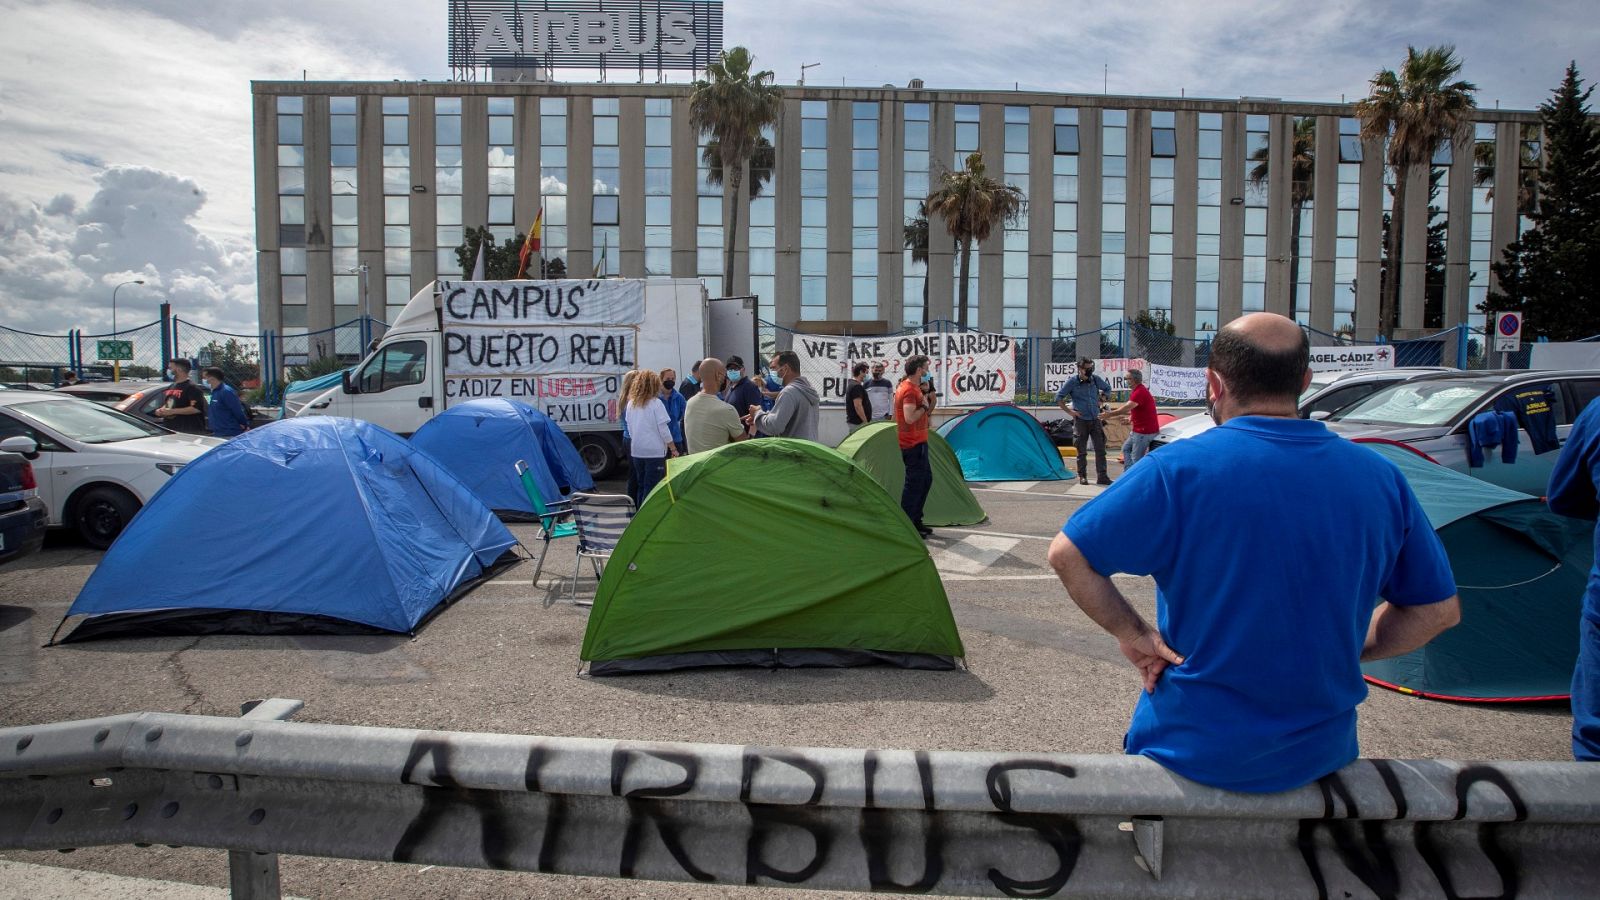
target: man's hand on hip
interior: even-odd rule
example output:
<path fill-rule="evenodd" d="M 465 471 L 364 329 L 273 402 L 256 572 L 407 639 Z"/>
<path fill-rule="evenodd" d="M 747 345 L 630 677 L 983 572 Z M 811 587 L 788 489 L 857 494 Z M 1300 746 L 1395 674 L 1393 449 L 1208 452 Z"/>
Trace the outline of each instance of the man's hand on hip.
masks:
<path fill-rule="evenodd" d="M 1119 647 L 1126 658 L 1140 670 L 1145 691 L 1153 693 L 1160 675 L 1168 665 L 1182 664 L 1185 659 L 1167 646 L 1159 632 L 1153 629 L 1145 629 L 1133 641 L 1119 640 Z"/>

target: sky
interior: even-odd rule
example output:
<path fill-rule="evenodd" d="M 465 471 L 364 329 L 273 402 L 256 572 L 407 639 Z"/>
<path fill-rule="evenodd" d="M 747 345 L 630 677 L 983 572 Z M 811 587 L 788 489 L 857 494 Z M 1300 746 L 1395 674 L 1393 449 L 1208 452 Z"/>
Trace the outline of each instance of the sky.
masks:
<path fill-rule="evenodd" d="M 186 321 L 253 334 L 256 322 L 250 80 L 446 80 L 446 0 L 194 2 L 190 0 L 0 0 L 0 23 L 10 39 L 0 59 L 0 325 L 46 333 L 108 330 L 114 285 L 139 278 L 118 295 L 118 322 L 125 327 L 152 321 L 164 300 Z M 989 0 L 976 15 L 972 4 L 946 0 L 788 0 L 782 3 L 729 0 L 725 5 L 725 45 L 746 45 L 781 84 L 793 84 L 805 62 L 810 84 L 901 85 L 920 77 L 929 88 L 1028 89 L 1086 93 L 1336 101 L 1362 96 L 1374 71 L 1399 65 L 1407 45 L 1455 44 L 1483 107 L 1530 109 L 1548 97 L 1570 59 L 1585 73 L 1600 73 L 1600 21 L 1586 0 L 1458 0 L 1273 2 L 1269 0 L 1091 3 L 1080 0 Z"/>

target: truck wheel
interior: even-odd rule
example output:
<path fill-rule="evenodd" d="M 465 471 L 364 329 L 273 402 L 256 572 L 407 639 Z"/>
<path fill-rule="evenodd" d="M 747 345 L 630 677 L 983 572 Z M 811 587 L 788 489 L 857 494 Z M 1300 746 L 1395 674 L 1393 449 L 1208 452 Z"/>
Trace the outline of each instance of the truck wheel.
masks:
<path fill-rule="evenodd" d="M 110 547 L 120 533 L 137 513 L 139 506 L 138 500 L 120 488 L 108 486 L 91 488 L 79 498 L 74 505 L 72 524 L 85 543 L 93 549 L 104 550 Z"/>
<path fill-rule="evenodd" d="M 583 436 L 577 443 L 577 448 L 591 477 L 598 480 L 608 477 L 614 472 L 620 462 L 620 451 L 613 442 L 601 436 Z"/>

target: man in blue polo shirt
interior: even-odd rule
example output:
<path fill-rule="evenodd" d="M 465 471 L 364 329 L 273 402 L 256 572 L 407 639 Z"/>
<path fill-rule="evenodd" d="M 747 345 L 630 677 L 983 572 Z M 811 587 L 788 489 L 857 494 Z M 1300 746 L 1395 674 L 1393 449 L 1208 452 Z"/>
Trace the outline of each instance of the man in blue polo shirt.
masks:
<path fill-rule="evenodd" d="M 1149 756 L 1183 777 L 1225 789 L 1263 793 L 1293 789 L 1336 770 L 1357 757 L 1356 708 L 1366 695 L 1359 662 L 1407 653 L 1459 621 L 1459 604 L 1448 558 L 1400 469 L 1379 455 L 1330 433 L 1320 421 L 1298 419 L 1295 402 L 1310 378 L 1308 340 L 1295 322 L 1275 314 L 1254 313 L 1221 328 L 1213 342 L 1207 380 L 1218 428 L 1154 452 L 1070 518 L 1050 547 L 1049 560 L 1078 607 L 1119 640 L 1122 652 L 1141 672 L 1143 687 L 1124 741 L 1126 753 Z M 1157 626 L 1146 623 L 1112 584 L 1112 573 L 1154 575 L 1157 589 Z"/>
<path fill-rule="evenodd" d="M 1576 420 L 1552 472 L 1547 494 L 1550 509 L 1560 515 L 1589 520 L 1600 518 L 1600 403 L 1591 402 Z M 1589 575 L 1579 623 L 1579 650 L 1570 692 L 1570 702 L 1573 715 L 1572 744 L 1574 759 L 1581 761 L 1600 761 L 1600 555 Z M 1595 531 L 1595 545 L 1600 548 L 1600 526 Z"/>

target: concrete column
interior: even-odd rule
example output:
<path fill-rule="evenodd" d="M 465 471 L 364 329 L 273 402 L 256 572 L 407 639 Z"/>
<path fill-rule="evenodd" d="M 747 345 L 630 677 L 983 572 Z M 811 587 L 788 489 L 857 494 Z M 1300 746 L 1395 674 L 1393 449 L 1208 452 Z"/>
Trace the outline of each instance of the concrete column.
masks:
<path fill-rule="evenodd" d="M 540 157 L 538 96 L 525 94 L 515 97 L 514 142 L 515 165 L 514 212 L 517 230 L 526 235 L 543 204 L 541 193 L 541 164 Z M 539 260 L 536 254 L 528 263 L 528 278 L 539 278 Z"/>
<path fill-rule="evenodd" d="M 801 225 L 801 162 L 800 157 L 801 101 L 797 99 L 784 99 L 781 116 L 775 132 L 776 144 L 775 166 L 776 198 L 775 220 L 774 313 L 777 323 L 785 327 L 793 328 L 800 318 L 800 275 L 799 260 Z"/>
<path fill-rule="evenodd" d="M 1471 272 L 1470 265 L 1473 178 L 1474 174 L 1473 137 L 1470 130 L 1453 146 L 1448 191 L 1445 286 L 1442 327 L 1449 328 L 1464 324 L 1467 320 Z M 1447 356 L 1454 353 L 1456 346 L 1453 342 L 1446 352 Z"/>
<path fill-rule="evenodd" d="M 410 97 L 409 121 L 410 175 L 413 188 L 410 206 L 411 236 L 411 289 L 413 294 L 438 277 L 436 245 L 437 215 L 436 198 L 434 97 L 430 95 Z M 419 186 L 424 189 L 420 192 L 415 189 Z"/>
<path fill-rule="evenodd" d="M 303 132 L 305 159 L 305 184 L 307 271 L 307 328 L 313 332 L 333 327 L 333 290 L 331 264 L 331 180 L 329 130 L 329 97 L 322 95 L 309 95 L 304 98 Z"/>
<path fill-rule="evenodd" d="M 1173 323 L 1178 337 L 1194 337 L 1196 317 L 1198 172 L 1198 116 L 1195 112 L 1181 111 L 1175 115 L 1176 147 L 1174 197 L 1173 268 Z"/>
<path fill-rule="evenodd" d="M 590 278 L 593 272 L 595 257 L 592 221 L 593 174 L 593 112 L 592 97 L 575 95 L 569 102 L 568 121 L 568 200 L 567 204 L 568 240 L 567 269 L 570 278 Z"/>
<path fill-rule="evenodd" d="M 277 156 L 276 95 L 252 95 L 253 140 L 255 186 L 254 203 L 255 219 L 258 319 L 260 329 L 282 330 L 280 241 L 279 228 L 280 213 L 277 190 Z"/>
<path fill-rule="evenodd" d="M 1311 288 L 1309 323 L 1312 327 L 1326 333 L 1334 333 L 1334 301 L 1337 249 L 1339 134 L 1339 118 L 1335 116 L 1319 116 L 1316 127 L 1312 209 L 1305 217 L 1312 225 L 1312 258 L 1300 264 L 1310 266 Z"/>
<path fill-rule="evenodd" d="M 358 292 L 357 307 L 365 314 L 385 319 L 385 280 L 386 270 L 384 248 L 385 215 L 382 170 L 382 96 L 369 94 L 358 97 L 358 234 L 359 262 L 368 268 L 364 292 Z"/>
<path fill-rule="evenodd" d="M 1294 116 L 1280 114 L 1269 117 L 1267 260 L 1264 310 L 1289 316 L 1294 287 L 1290 282 L 1290 256 L 1296 250 L 1292 246 L 1293 211 L 1292 204 Z"/>
<path fill-rule="evenodd" d="M 1231 112 L 1223 114 L 1222 143 L 1223 147 L 1220 228 L 1218 323 L 1219 327 L 1242 315 L 1242 287 L 1244 204 L 1232 201 L 1245 199 L 1245 134 L 1247 119 L 1243 113 Z"/>
<path fill-rule="evenodd" d="M 1087 341 L 1078 340 L 1077 355 L 1081 357 L 1099 358 L 1099 330 L 1101 326 L 1102 169 L 1101 109 L 1083 106 L 1079 111 L 1078 241 L 1077 328 L 1078 335 L 1093 334 Z"/>
<path fill-rule="evenodd" d="M 624 278 L 641 278 L 645 276 L 644 245 L 644 132 L 645 128 L 644 101 L 643 97 L 625 97 L 619 100 L 620 185 L 619 240 L 620 247 L 612 249 L 619 254 L 619 272 Z"/>
<path fill-rule="evenodd" d="M 1054 109 L 1049 106 L 1033 106 L 1030 111 L 1029 146 L 1030 164 L 1028 182 L 1029 203 L 1024 226 L 1029 230 L 1028 307 L 1027 328 L 1031 335 L 1049 335 L 1051 331 L 1053 264 L 1054 204 L 1053 178 L 1054 140 Z"/>
<path fill-rule="evenodd" d="M 955 276 L 956 258 L 952 236 L 943 218 L 936 215 L 929 215 L 929 257 L 928 270 L 929 312 L 931 320 L 953 320 L 955 305 Z M 949 171 L 954 152 L 955 128 L 953 103 L 933 101 L 930 105 L 930 191 L 939 189 L 941 173 Z"/>
<path fill-rule="evenodd" d="M 1505 247 L 1518 238 L 1519 216 L 1518 204 L 1520 168 L 1520 124 L 1513 122 L 1502 122 L 1497 126 L 1494 178 L 1494 203 L 1491 215 L 1491 260 L 1499 260 Z M 1490 291 L 1499 291 L 1501 284 L 1490 270 Z"/>
<path fill-rule="evenodd" d="M 879 127 L 878 288 L 878 316 L 887 322 L 889 331 L 898 331 L 905 321 L 904 308 L 909 299 L 904 296 L 904 254 L 903 245 L 904 207 L 903 101 L 880 100 Z M 920 292 L 915 300 L 920 307 Z"/>
<path fill-rule="evenodd" d="M 488 146 L 487 97 L 480 95 L 462 97 L 461 131 L 463 228 L 473 228 L 486 226 L 488 209 L 487 158 Z M 510 235 L 495 234 L 496 241 L 501 242 Z"/>
<path fill-rule="evenodd" d="M 1378 333 L 1378 318 L 1381 299 L 1381 267 L 1384 250 L 1383 229 L 1383 200 L 1386 190 L 1385 183 L 1384 142 L 1375 140 L 1363 140 L 1359 191 L 1359 215 L 1357 256 L 1356 329 L 1355 335 L 1358 340 L 1373 340 Z"/>
<path fill-rule="evenodd" d="M 992 232 L 989 240 L 974 246 L 974 254 L 981 257 L 976 297 L 970 299 L 968 325 L 989 332 L 1000 332 L 1003 321 L 1003 268 L 1004 228 L 997 228 Z M 979 145 L 989 175 L 1010 184 L 1012 179 L 1004 172 L 1004 105 L 990 103 L 980 106 Z"/>
<path fill-rule="evenodd" d="M 698 192 L 699 188 L 697 135 L 690 124 L 687 94 L 674 99 L 672 106 L 671 139 L 672 144 L 671 207 L 671 222 L 672 273 L 675 278 L 692 278 L 696 276 L 697 266 L 696 244 L 698 221 Z"/>
<path fill-rule="evenodd" d="M 828 191 L 827 214 L 827 320 L 844 321 L 851 319 L 851 231 L 852 227 L 851 192 L 852 109 L 849 101 L 830 99 L 828 103 L 827 134 L 827 177 Z"/>
<path fill-rule="evenodd" d="M 1414 336 L 1423 330 L 1426 278 L 1427 237 L 1429 222 L 1429 184 L 1432 165 L 1415 166 L 1408 176 L 1408 195 L 1406 205 L 1402 252 L 1403 270 L 1401 289 L 1399 327 Z"/>
<path fill-rule="evenodd" d="M 1126 189 L 1124 318 L 1131 320 L 1149 306 L 1150 171 L 1151 127 L 1149 109 L 1130 109 L 1128 113 L 1128 125 L 1126 135 Z"/>

